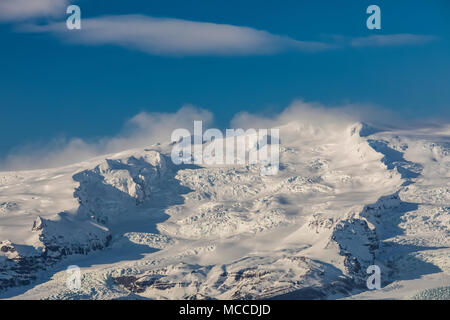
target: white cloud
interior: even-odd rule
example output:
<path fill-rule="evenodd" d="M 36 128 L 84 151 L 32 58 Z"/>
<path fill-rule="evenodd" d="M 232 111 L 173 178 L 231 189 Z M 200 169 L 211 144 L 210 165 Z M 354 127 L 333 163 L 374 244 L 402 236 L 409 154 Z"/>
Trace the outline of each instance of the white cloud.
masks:
<path fill-rule="evenodd" d="M 106 16 L 94 18 L 87 18 L 82 20 L 82 29 L 74 31 L 67 30 L 64 23 L 55 23 L 42 26 L 35 25 L 27 26 L 24 30 L 38 32 L 51 32 L 70 42 L 75 43 L 94 45 L 115 45 L 140 50 L 150 54 L 161 55 L 239 55 L 262 54 L 272 54 L 287 50 L 314 51 L 325 50 L 331 48 L 329 44 L 318 42 L 296 40 L 285 36 L 275 35 L 265 31 L 258 30 L 248 27 L 166 18 L 157 18 L 138 15 L 122 15 L 120 16 Z"/>
<path fill-rule="evenodd" d="M 22 31 L 35 32 L 49 32 L 70 43 L 93 45 L 115 45 L 138 50 L 151 54 L 158 55 L 186 56 L 195 55 L 236 55 L 273 54 L 290 50 L 310 52 L 322 51 L 342 47 L 382 47 L 426 44 L 439 38 L 429 35 L 402 34 L 374 35 L 366 37 L 357 37 L 333 36 L 331 42 L 301 41 L 285 36 L 272 34 L 266 31 L 240 26 L 166 18 L 157 18 L 139 15 L 119 15 L 82 19 L 82 30 L 67 30 L 65 23 L 52 23 L 45 25 L 30 25 L 22 26 Z"/>
<path fill-rule="evenodd" d="M 439 38 L 435 36 L 408 34 L 374 35 L 366 37 L 360 37 L 332 36 L 333 41 L 302 41 L 286 36 L 273 34 L 263 30 L 259 30 L 249 27 L 207 22 L 200 22 L 170 18 L 159 18 L 140 15 L 117 15 L 89 18 L 82 18 L 82 30 L 67 30 L 65 21 L 54 22 L 48 21 L 45 25 L 32 23 L 18 25 L 17 30 L 29 32 L 47 32 L 55 35 L 68 42 L 91 45 L 115 45 L 138 50 L 151 54 L 158 55 L 186 56 L 193 55 L 258 55 L 273 54 L 289 50 L 312 52 L 322 51 L 342 47 L 373 47 L 396 46 L 425 44 Z M 66 8 L 69 4 L 69 0 L 0 0 L 0 21 L 15 22 L 25 22 L 37 18 L 63 17 L 66 13 Z"/>
<path fill-rule="evenodd" d="M 322 104 L 313 102 L 306 102 L 302 100 L 296 100 L 280 113 L 273 115 L 255 114 L 244 112 L 239 113 L 231 120 L 231 127 L 247 129 L 250 128 L 280 128 L 282 141 L 295 140 L 301 138 L 305 135 L 311 139 L 315 139 L 325 136 L 340 133 L 351 125 L 361 122 L 366 122 L 382 127 L 388 126 L 394 123 L 398 124 L 399 120 L 394 117 L 392 113 L 377 106 L 365 104 L 349 104 L 338 106 L 326 106 Z M 292 131 L 293 127 L 297 129 Z"/>
<path fill-rule="evenodd" d="M 19 21 L 42 16 L 44 17 L 53 16 L 64 15 L 68 4 L 68 0 L 0 0 L 0 20 L 5 21 Z"/>
<path fill-rule="evenodd" d="M 193 132 L 193 121 L 198 120 L 203 120 L 203 130 L 213 127 L 213 114 L 206 110 L 187 105 L 174 113 L 141 113 L 128 120 L 120 133 L 116 136 L 103 138 L 93 142 L 87 142 L 81 139 L 55 139 L 47 144 L 21 146 L 0 161 L 0 170 L 12 170 L 50 168 L 66 165 L 83 161 L 96 156 L 149 146 L 158 142 L 169 143 L 173 130 L 180 128 L 185 128 Z M 437 127 L 442 127 L 443 132 L 448 132 L 449 127 L 447 122 L 444 127 L 440 122 L 425 122 L 424 118 L 417 122 L 410 120 L 397 118 L 391 111 L 383 109 L 378 106 L 363 104 L 348 104 L 341 106 L 325 106 L 319 103 L 306 102 L 302 100 L 296 100 L 283 111 L 274 115 L 255 114 L 243 112 L 238 114 L 232 119 L 229 128 L 251 128 L 260 129 L 281 128 L 281 141 L 295 140 L 303 137 L 311 140 L 332 134 L 340 133 L 358 122 L 366 122 L 379 128 L 414 128 L 414 129 L 430 127 L 435 133 Z"/>
<path fill-rule="evenodd" d="M 19 25 L 18 29 L 27 32 L 38 32 L 54 34 L 64 41 L 75 44 L 96 45 L 114 45 L 145 52 L 149 54 L 170 56 L 233 55 L 268 55 L 290 50 L 308 52 L 314 52 L 347 47 L 383 47 L 426 44 L 439 38 L 429 35 L 402 34 L 374 35 L 366 37 L 349 37 L 337 35 L 331 36 L 331 41 L 305 41 L 297 40 L 287 36 L 273 34 L 266 31 L 243 26 L 192 21 L 172 18 L 159 18 L 140 15 L 116 15 L 90 18 L 82 18 L 82 30 L 68 30 L 64 22 L 50 22 L 44 25 L 34 24 Z M 57 0 L 59 4 L 66 2 L 63 0 Z M 51 0 L 42 0 L 42 3 L 46 3 Z M 43 4 L 41 9 L 47 8 Z M 20 2 L 28 0 L 17 0 Z"/>
<path fill-rule="evenodd" d="M 425 44 L 439 39 L 435 36 L 427 35 L 405 34 L 391 34 L 389 35 L 374 35 L 366 37 L 361 37 L 355 38 L 351 40 L 350 45 L 354 47 L 382 47 L 393 46 L 416 45 Z"/>
<path fill-rule="evenodd" d="M 50 143 L 25 145 L 17 148 L 5 158 L 0 160 L 0 170 L 12 170 L 47 168 L 56 167 L 78 162 L 100 155 L 117 152 L 130 149 L 148 146 L 160 142 L 166 142 L 170 141 L 170 137 L 173 130 L 180 128 L 193 128 L 193 120 L 202 120 L 205 126 L 212 126 L 213 116 L 209 111 L 193 107 L 188 105 L 183 107 L 174 113 L 141 113 L 128 120 L 120 133 L 114 137 L 104 138 L 92 143 L 90 143 L 78 138 L 74 138 L 69 140 L 62 138 L 53 139 Z"/>

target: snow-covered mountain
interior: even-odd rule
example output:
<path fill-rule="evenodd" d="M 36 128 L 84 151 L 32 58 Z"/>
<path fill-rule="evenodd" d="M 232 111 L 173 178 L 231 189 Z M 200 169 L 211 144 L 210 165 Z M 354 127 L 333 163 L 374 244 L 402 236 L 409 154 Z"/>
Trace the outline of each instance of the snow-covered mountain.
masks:
<path fill-rule="evenodd" d="M 0 173 L 0 297 L 36 299 L 127 299 L 149 298 L 158 299 L 361 298 L 411 298 L 428 296 L 420 291 L 431 289 L 449 293 L 447 289 L 435 289 L 450 286 L 450 128 L 405 130 L 379 129 L 360 123 L 330 126 L 292 121 L 281 126 L 280 170 L 277 175 L 261 176 L 258 166 L 174 165 L 170 159 L 171 145 L 166 143 L 104 156 L 61 168 Z M 367 269 L 371 264 L 381 267 L 382 290 L 370 291 L 366 288 Z M 82 270 L 81 288 L 75 291 L 66 286 L 66 267 L 77 264 Z"/>

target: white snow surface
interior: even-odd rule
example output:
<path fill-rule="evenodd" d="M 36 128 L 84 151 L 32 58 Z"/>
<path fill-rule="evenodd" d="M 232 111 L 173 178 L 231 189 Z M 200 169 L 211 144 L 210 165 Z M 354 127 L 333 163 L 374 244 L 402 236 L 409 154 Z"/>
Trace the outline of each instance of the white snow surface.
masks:
<path fill-rule="evenodd" d="M 170 160 L 171 144 L 164 143 L 104 156 L 61 168 L 0 173 L 0 299 L 305 299 L 408 299 L 442 297 L 450 285 L 450 128 L 404 130 L 378 129 L 358 122 L 332 126 L 294 121 L 280 126 L 280 171 L 274 176 L 261 176 L 259 166 L 175 165 Z M 372 291 L 366 288 L 367 266 L 375 264 L 381 267 L 382 289 Z M 68 289 L 66 267 L 77 264 L 82 270 L 81 289 Z"/>

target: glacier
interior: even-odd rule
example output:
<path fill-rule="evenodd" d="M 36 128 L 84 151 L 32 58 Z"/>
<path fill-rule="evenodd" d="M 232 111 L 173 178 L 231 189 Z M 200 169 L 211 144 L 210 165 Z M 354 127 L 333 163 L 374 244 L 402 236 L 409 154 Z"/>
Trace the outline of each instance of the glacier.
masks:
<path fill-rule="evenodd" d="M 280 125 L 280 169 L 277 175 L 262 176 L 258 165 L 217 165 L 173 164 L 170 157 L 172 145 L 167 142 L 98 157 L 64 167 L 34 170 L 0 172 L 0 298 L 7 299 L 411 299 L 448 296 L 450 284 L 450 127 L 423 129 L 403 129 L 381 128 L 363 123 L 343 123 L 339 125 L 313 124 L 293 120 Z M 66 267 L 77 264 L 82 270 L 81 289 L 75 290 L 66 287 Z M 382 289 L 373 291 L 366 288 L 367 268 L 371 264 L 381 268 Z"/>

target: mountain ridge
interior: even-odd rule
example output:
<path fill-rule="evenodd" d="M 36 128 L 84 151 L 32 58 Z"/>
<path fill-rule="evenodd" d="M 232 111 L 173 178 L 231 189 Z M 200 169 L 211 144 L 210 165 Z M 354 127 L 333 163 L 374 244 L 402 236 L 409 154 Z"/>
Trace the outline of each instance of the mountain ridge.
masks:
<path fill-rule="evenodd" d="M 348 123 L 340 126 L 324 124 L 306 125 L 295 121 L 281 127 L 280 170 L 276 176 L 261 176 L 257 166 L 177 165 L 171 164 L 169 143 L 107 155 L 60 168 L 13 172 L 0 172 L 0 281 L 1 297 L 74 299 L 78 298 L 115 299 L 129 296 L 160 299 L 213 298 L 223 299 L 294 298 L 336 298 L 369 293 L 365 285 L 367 267 L 376 263 L 382 269 L 382 285 L 388 288 L 399 281 L 416 281 L 417 277 L 440 276 L 449 285 L 449 266 L 448 207 L 444 203 L 450 203 L 450 161 L 448 137 L 440 132 L 423 134 L 418 130 L 396 132 L 362 123 Z M 82 289 L 71 292 L 65 285 L 63 268 L 68 264 L 80 263 L 83 273 Z M 404 263 L 414 266 L 402 271 Z"/>

